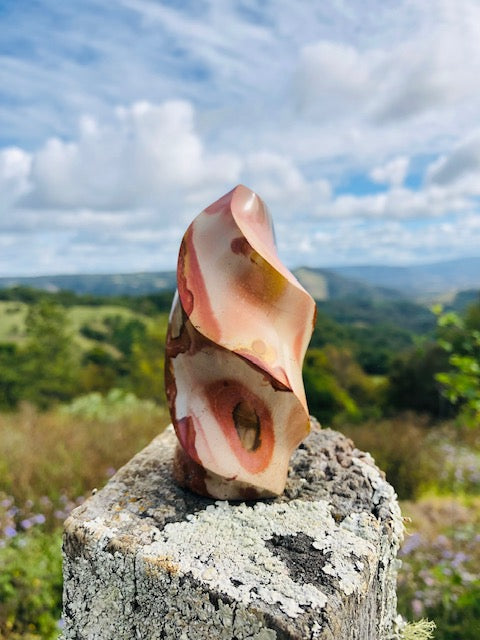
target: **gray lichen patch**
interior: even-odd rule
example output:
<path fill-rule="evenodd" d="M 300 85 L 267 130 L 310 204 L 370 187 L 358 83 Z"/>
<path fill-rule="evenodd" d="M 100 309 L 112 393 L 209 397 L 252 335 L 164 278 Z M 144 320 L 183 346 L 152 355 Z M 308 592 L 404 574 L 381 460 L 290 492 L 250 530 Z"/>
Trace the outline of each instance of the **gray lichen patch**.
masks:
<path fill-rule="evenodd" d="M 167 638 L 237 640 L 311 639 L 326 640 L 385 640 L 392 632 L 396 615 L 395 583 L 397 551 L 403 528 L 395 494 L 370 458 L 337 432 L 315 430 L 292 457 L 286 494 L 279 499 L 253 504 L 236 504 L 210 501 L 187 492 L 172 484 L 170 467 L 175 441 L 171 432 L 165 433 L 126 465 L 105 487 L 74 512 L 67 522 L 64 543 L 65 609 L 65 640 L 98 638 L 117 640 Z"/>
<path fill-rule="evenodd" d="M 278 604 L 282 611 L 293 618 L 302 612 L 302 607 L 323 608 L 326 603 L 326 596 L 320 589 L 309 584 L 300 584 L 292 579 L 285 564 L 269 550 L 265 542 L 274 535 L 294 535 L 307 527 L 315 533 L 314 541 L 325 540 L 325 532 L 335 524 L 329 513 L 327 502 L 305 503 L 296 501 L 288 505 L 258 503 L 255 507 L 237 506 L 219 502 L 194 516 L 187 521 L 166 525 L 162 538 L 142 550 L 142 556 L 148 558 L 167 555 L 182 573 L 191 573 L 194 578 L 207 584 L 214 589 L 245 605 L 260 600 L 270 604 Z"/>

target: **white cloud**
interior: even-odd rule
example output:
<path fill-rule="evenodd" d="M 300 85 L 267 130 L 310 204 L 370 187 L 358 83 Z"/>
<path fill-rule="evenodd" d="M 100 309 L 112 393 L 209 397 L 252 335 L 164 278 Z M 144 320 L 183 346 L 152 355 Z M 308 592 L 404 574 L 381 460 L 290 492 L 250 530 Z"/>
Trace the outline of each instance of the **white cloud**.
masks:
<path fill-rule="evenodd" d="M 159 105 L 142 102 L 116 109 L 108 122 L 100 122 L 90 116 L 81 117 L 77 138 L 67 142 L 53 137 L 34 154 L 27 154 L 18 149 L 5 152 L 5 171 L 15 183 L 10 204 L 16 199 L 16 220 L 5 219 L 2 226 L 30 229 L 42 222 L 43 227 L 82 228 L 89 226 L 101 229 L 104 225 L 131 226 L 156 223 L 170 224 L 176 219 L 187 221 L 205 206 L 241 181 L 257 191 L 279 216 L 293 216 L 299 211 L 311 212 L 313 204 L 325 203 L 330 199 L 331 191 L 328 181 L 321 179 L 307 181 L 291 157 L 265 150 L 247 154 L 244 159 L 232 153 L 206 151 L 206 146 L 195 126 L 195 113 L 191 104 L 185 101 L 169 101 Z"/>
<path fill-rule="evenodd" d="M 426 173 L 428 183 L 444 186 L 453 186 L 462 187 L 466 191 L 475 194 L 480 194 L 480 131 L 477 130 L 470 135 L 455 146 L 449 154 L 444 154 L 430 165 Z"/>
<path fill-rule="evenodd" d="M 1 269 L 39 260 L 38 269 L 69 270 L 86 263 L 90 268 L 124 270 L 123 261 L 132 269 L 173 267 L 176 245 L 186 224 L 195 214 L 241 180 L 265 198 L 278 225 L 277 236 L 285 256 L 301 264 L 300 256 L 319 262 L 319 247 L 335 261 L 368 261 L 371 255 L 391 261 L 413 255 L 411 246 L 421 247 L 423 234 L 412 231 L 411 221 L 416 220 L 429 231 L 423 240 L 431 253 L 451 235 L 451 244 L 459 254 L 472 249 L 480 189 L 480 135 L 478 131 L 480 59 L 480 4 L 475 0 L 441 0 L 435 5 L 405 0 L 393 4 L 374 0 L 358 3 L 279 0 L 275 3 L 259 3 L 254 0 L 169 4 L 148 0 L 123 0 L 114 4 L 94 0 L 74 10 L 70 4 L 45 0 L 44 10 L 21 11 L 17 2 L 2 17 L 9 55 L 1 57 L 0 82 L 7 98 L 0 105 L 0 118 L 5 124 L 0 152 L 0 229 L 8 239 Z M 367 177 L 383 186 L 379 193 L 362 194 L 352 179 L 350 192 L 335 196 L 335 185 L 348 184 L 351 176 Z M 463 220 L 468 220 L 471 238 L 463 234 Z M 21 38 L 30 46 L 14 49 Z M 46 251 L 38 252 L 34 244 L 41 241 Z"/>
<path fill-rule="evenodd" d="M 169 101 L 159 105 L 142 102 L 116 109 L 108 121 L 102 122 L 88 116 L 81 119 L 77 138 L 68 142 L 52 138 L 37 153 L 29 154 L 19 149 L 5 149 L 0 156 L 0 180 L 9 187 L 12 215 L 2 218 L 0 225 L 5 233 L 32 238 L 39 228 L 48 239 L 39 264 L 51 272 L 55 260 L 65 261 L 62 251 L 68 246 L 68 266 L 59 270 L 108 270 L 108 263 L 118 272 L 131 257 L 131 269 L 173 268 L 179 242 L 186 225 L 199 211 L 241 180 L 260 194 L 269 205 L 279 230 L 278 237 L 281 252 L 291 264 L 312 263 L 319 258 L 318 248 L 335 263 L 361 261 L 361 252 L 376 259 L 395 255 L 397 260 L 413 255 L 410 247 L 422 242 L 429 251 L 429 238 L 440 240 L 449 232 L 463 238 L 456 230 L 461 218 L 468 215 L 474 230 L 475 208 L 470 191 L 457 183 L 439 184 L 435 177 L 473 144 L 470 140 L 458 146 L 450 158 L 441 158 L 427 170 L 429 178 L 420 190 L 402 187 L 410 162 L 408 156 L 397 156 L 369 170 L 372 179 L 388 186 L 384 192 L 364 195 L 348 194 L 334 195 L 328 180 L 307 177 L 291 156 L 263 149 L 247 154 L 244 159 L 237 155 L 210 151 L 195 126 L 195 111 L 187 101 Z M 423 219 L 430 235 L 415 237 L 408 229 L 409 220 Z M 439 220 L 436 236 L 431 230 L 434 218 Z M 440 222 L 446 216 L 454 217 L 448 223 Z M 36 250 L 30 250 L 30 258 L 39 254 Z"/>
<path fill-rule="evenodd" d="M 467 195 L 459 192 L 432 185 L 418 191 L 396 186 L 384 192 L 365 195 L 343 194 L 336 197 L 329 201 L 319 203 L 315 209 L 316 215 L 321 219 L 325 218 L 342 219 L 359 219 L 368 220 L 373 219 L 396 220 L 428 219 L 442 216 L 448 214 L 462 214 L 472 210 L 474 205 Z"/>
<path fill-rule="evenodd" d="M 283 259 L 293 266 L 305 265 L 314 267 L 323 266 L 366 264 L 389 264 L 406 265 L 414 263 L 440 261 L 461 256 L 477 255 L 480 244 L 480 215 L 473 213 L 460 217 L 443 219 L 440 223 L 429 221 L 421 225 L 410 226 L 402 221 L 374 220 L 367 223 L 360 219 L 348 219 L 339 221 L 335 224 L 325 221 L 315 226 L 305 226 L 281 228 L 279 236 L 284 238 L 288 235 L 290 242 L 280 242 L 280 252 Z"/>
<path fill-rule="evenodd" d="M 0 149 L 0 212 L 6 212 L 18 199 L 29 191 L 31 186 L 29 179 L 32 159 L 30 154 L 17 147 L 8 147 L 10 148 Z"/>
<path fill-rule="evenodd" d="M 376 182 L 382 184 L 387 184 L 398 187 L 402 185 L 406 176 L 409 164 L 409 158 L 405 156 L 401 156 L 393 159 L 381 166 L 375 167 L 370 173 L 370 177 Z"/>
<path fill-rule="evenodd" d="M 480 71 L 480 5 L 470 0 L 459 0 L 455 3 L 445 0 L 437 4 L 436 11 L 416 9 L 416 28 L 393 41 L 376 42 L 373 46 L 356 46 L 339 41 L 322 41 L 304 46 L 299 59 L 298 75 L 305 108 L 309 114 L 328 115 L 333 118 L 366 119 L 378 124 L 396 122 L 448 107 L 454 107 L 467 99 L 479 104 L 479 98 L 476 86 Z M 399 12 L 410 10 L 409 3 L 400 3 Z"/>
<path fill-rule="evenodd" d="M 470 0 L 442 0 L 433 10 L 430 4 L 399 2 L 394 15 L 381 14 L 368 20 L 363 30 L 358 26 L 361 35 L 348 39 L 337 29 L 328 37 L 306 44 L 300 51 L 292 93 L 297 96 L 299 109 L 289 143 L 294 150 L 299 147 L 295 139 L 304 140 L 303 157 L 311 157 L 316 153 L 325 157 L 342 156 L 345 165 L 361 167 L 374 162 L 385 163 L 390 157 L 440 152 L 450 145 L 453 139 L 466 135 L 478 122 L 480 107 L 480 94 L 477 89 L 480 72 L 480 5 Z M 364 22 L 365 9 L 360 5 L 353 10 L 358 25 Z M 374 17 L 380 8 L 377 2 L 371 8 Z"/>
<path fill-rule="evenodd" d="M 353 47 L 347 44 L 322 41 L 314 44 L 308 45 L 301 50 L 297 77 L 300 107 L 307 115 L 319 118 L 323 117 L 336 119 L 351 113 L 352 104 L 361 104 L 369 97 L 371 78 L 371 62 L 369 56 L 363 55 Z"/>
<path fill-rule="evenodd" d="M 146 102 L 139 102 L 128 108 L 118 108 L 113 119 L 109 124 L 100 124 L 90 117 L 82 119 L 78 139 L 69 143 L 56 138 L 51 139 L 34 155 L 31 177 L 34 186 L 29 202 L 37 206 L 56 208 L 83 207 L 106 208 L 123 208 L 165 204 L 180 190 L 189 190 L 204 184 L 230 184 L 238 179 L 240 163 L 233 154 L 213 154 L 206 151 L 194 125 L 194 110 L 187 101 L 168 101 L 158 106 Z"/>

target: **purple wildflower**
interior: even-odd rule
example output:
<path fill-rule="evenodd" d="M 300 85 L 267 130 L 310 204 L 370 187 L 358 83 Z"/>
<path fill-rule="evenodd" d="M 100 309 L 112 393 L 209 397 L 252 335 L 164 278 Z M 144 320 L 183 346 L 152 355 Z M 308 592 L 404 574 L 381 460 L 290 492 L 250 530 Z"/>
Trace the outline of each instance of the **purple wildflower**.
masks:
<path fill-rule="evenodd" d="M 415 617 L 419 617 L 423 614 L 424 608 L 424 606 L 422 602 L 418 598 L 414 598 L 411 602 L 412 611 Z"/>
<path fill-rule="evenodd" d="M 39 513 L 40 514 L 37 514 L 32 517 L 32 521 L 37 524 L 44 524 L 46 520 L 45 516 L 43 514 Z"/>

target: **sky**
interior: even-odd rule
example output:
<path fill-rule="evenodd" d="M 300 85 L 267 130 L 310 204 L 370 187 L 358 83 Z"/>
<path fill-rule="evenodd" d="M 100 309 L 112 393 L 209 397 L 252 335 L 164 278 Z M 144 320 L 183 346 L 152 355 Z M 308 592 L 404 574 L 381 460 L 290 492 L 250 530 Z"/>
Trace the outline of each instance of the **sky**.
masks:
<path fill-rule="evenodd" d="M 123 273 L 174 269 L 181 237 L 195 215 L 241 182 L 262 196 L 273 216 L 280 258 L 291 268 L 370 264 L 406 265 L 480 255 L 480 4 L 479 0 L 115 0 L 0 0 L 0 276 L 76 273 Z"/>

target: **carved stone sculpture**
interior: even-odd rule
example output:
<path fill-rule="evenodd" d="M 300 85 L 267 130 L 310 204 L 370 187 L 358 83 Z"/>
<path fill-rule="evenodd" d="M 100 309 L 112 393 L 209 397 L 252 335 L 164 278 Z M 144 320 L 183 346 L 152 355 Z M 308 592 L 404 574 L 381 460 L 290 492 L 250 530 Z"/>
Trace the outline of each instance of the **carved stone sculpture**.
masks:
<path fill-rule="evenodd" d="M 165 385 L 172 420 L 179 442 L 174 462 L 174 476 L 178 483 L 200 494 L 220 499 L 245 499 L 278 495 L 284 490 L 290 455 L 309 432 L 309 419 L 301 372 L 302 364 L 315 319 L 315 302 L 280 261 L 276 251 L 272 221 L 262 199 L 241 184 L 199 214 L 187 229 L 180 247 L 177 274 L 178 289 L 172 306 L 166 345 Z"/>

